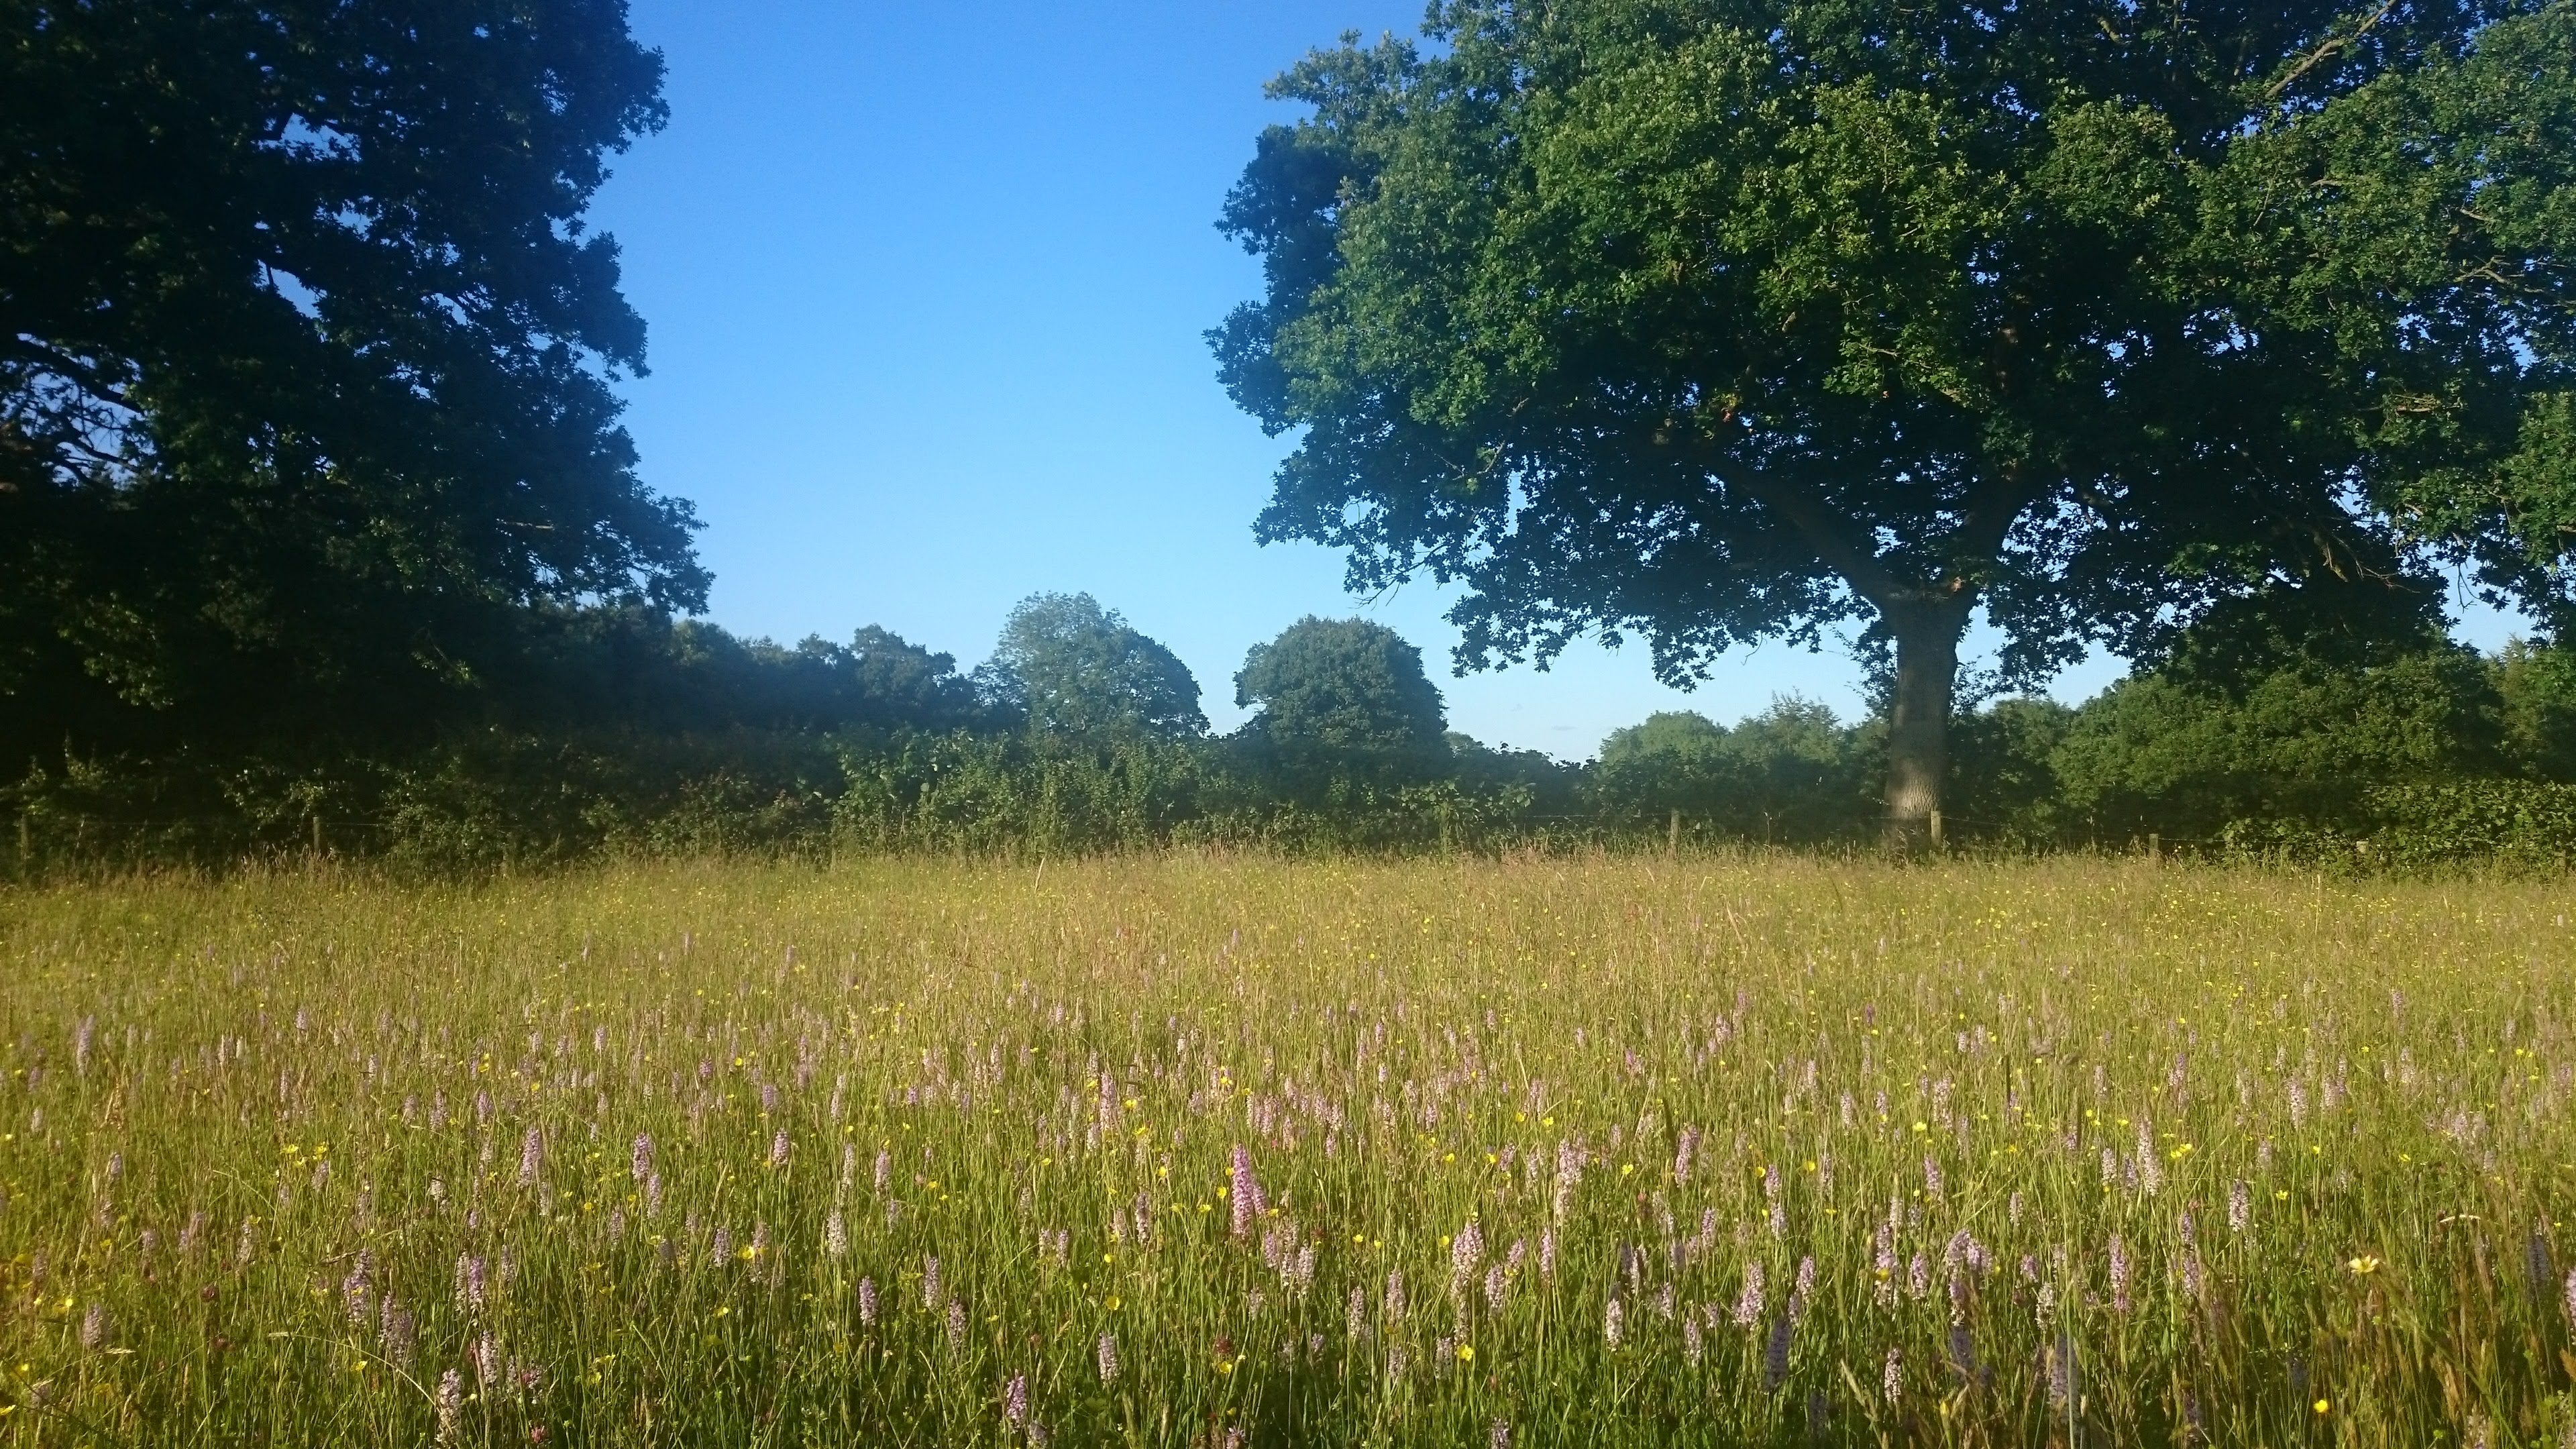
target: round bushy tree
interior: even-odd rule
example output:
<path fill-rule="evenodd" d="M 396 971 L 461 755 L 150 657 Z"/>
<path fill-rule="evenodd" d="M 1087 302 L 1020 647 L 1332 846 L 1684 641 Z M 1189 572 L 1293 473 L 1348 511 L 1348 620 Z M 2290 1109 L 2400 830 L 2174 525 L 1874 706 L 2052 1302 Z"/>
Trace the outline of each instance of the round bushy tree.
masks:
<path fill-rule="evenodd" d="M 1023 713 L 1032 732 L 1042 738 L 1094 743 L 1117 738 L 1187 738 L 1206 732 L 1195 676 L 1168 648 L 1130 627 L 1117 612 L 1105 609 L 1089 594 L 1040 593 L 1021 602 L 1010 614 L 992 661 L 979 673 L 995 704 Z"/>
<path fill-rule="evenodd" d="M 1360 619 L 1330 620 L 1309 616 L 1251 651 L 1236 679 L 1238 705 L 1260 709 L 1246 732 L 1272 749 L 1281 763 L 1298 775 L 1326 774 L 1377 781 L 1423 773 L 1446 754 L 1444 707 L 1439 689 L 1427 678 L 1418 649 L 1384 626 Z"/>

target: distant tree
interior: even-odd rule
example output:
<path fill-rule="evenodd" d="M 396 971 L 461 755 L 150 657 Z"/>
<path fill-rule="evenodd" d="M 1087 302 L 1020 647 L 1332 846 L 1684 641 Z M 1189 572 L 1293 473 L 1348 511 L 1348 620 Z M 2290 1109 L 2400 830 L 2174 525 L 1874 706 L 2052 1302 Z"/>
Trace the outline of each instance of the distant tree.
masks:
<path fill-rule="evenodd" d="M 1666 812 L 1679 810 L 1704 827 L 1730 806 L 1738 783 L 1725 728 L 1694 711 L 1666 711 L 1654 713 L 1641 723 L 1614 731 L 1598 748 L 1594 786 L 1610 810 L 1649 822 Z"/>
<path fill-rule="evenodd" d="M 1854 740 L 1826 705 L 1792 696 L 1776 698 L 1766 710 L 1727 730 L 1694 712 L 1662 712 L 1609 736 L 1599 752 L 1594 784 L 1605 805 L 1649 825 L 1661 822 L 1668 811 L 1680 810 L 1694 829 L 1765 841 L 1815 841 L 1848 835 L 1861 818 L 1862 795 Z"/>
<path fill-rule="evenodd" d="M 1347 548 L 1352 587 L 1377 588 L 1421 570 L 1464 585 L 1462 665 L 1552 653 L 1586 630 L 1643 633 L 1665 679 L 1688 682 L 1730 645 L 1861 621 L 1893 655 L 1883 806 L 1894 834 L 1918 832 L 1941 798 L 1960 636 L 1979 606 L 2007 635 L 2006 673 L 2029 680 L 2098 641 L 2135 655 L 2216 601 L 2299 580 L 2394 580 L 2458 561 L 2488 587 L 2553 609 L 2576 602 L 2576 270 L 2576 8 L 2543 0 L 2311 1 L 2205 9 L 2106 1 L 1814 5 L 1783 0 L 1440 0 L 1420 49 L 1398 40 L 1313 54 L 1272 86 L 1313 113 L 1263 134 L 1222 222 L 1264 261 L 1267 291 L 1212 334 L 1227 387 L 1269 430 L 1298 436 L 1258 533 Z"/>
<path fill-rule="evenodd" d="M 1442 694 L 1424 672 L 1419 651 L 1385 626 L 1359 619 L 1329 620 L 1310 616 L 1287 628 L 1274 641 L 1253 647 L 1235 678 L 1237 706 L 1258 708 L 1244 733 L 1266 744 L 1292 773 L 1304 776 L 1331 774 L 1382 782 L 1429 774 L 1448 755 Z"/>
<path fill-rule="evenodd" d="M 2370 786 L 2494 775 L 2505 768 L 2505 720 L 2492 669 L 2476 652 L 2448 640 L 2427 597 L 2411 618 L 2395 610 L 2360 625 L 2340 604 L 2387 599 L 2383 590 L 2318 589 L 2321 598 L 2248 600 L 2230 604 L 2187 633 L 2161 663 L 2116 684 L 2077 713 L 2053 759 L 2069 828 L 2086 828 L 2115 841 L 2154 829 L 2173 836 L 2206 835 L 2234 820 L 2346 821 Z"/>
<path fill-rule="evenodd" d="M 1022 715 L 1036 736 L 1076 742 L 1097 742 L 1124 737 L 1176 739 L 1202 735 L 1207 729 L 1197 682 L 1185 665 L 1164 646 L 1130 627 L 1117 612 L 1104 610 L 1089 594 L 1039 593 L 1021 602 L 1010 614 L 991 662 L 977 673 L 994 704 Z"/>
<path fill-rule="evenodd" d="M 1945 794 L 1957 835 L 2037 845 L 2055 843 L 2069 827 L 2061 812 L 2056 756 L 2076 717 L 2076 710 L 2049 698 L 2004 698 L 1956 718 L 1950 788 Z"/>
<path fill-rule="evenodd" d="M 2495 683 L 2503 706 L 2507 749 L 2517 770 L 2545 780 L 2576 783 L 2576 648 L 2517 639 L 2510 642 L 2494 665 Z"/>
<path fill-rule="evenodd" d="M 0 1 L 0 584 L 0 725 L 13 744 L 148 735 L 201 750 L 331 730 L 416 730 L 444 695 L 476 682 L 518 637 L 506 613 L 535 604 L 634 601 L 667 611 L 702 608 L 709 579 L 692 556 L 690 508 L 642 485 L 610 376 L 643 369 L 644 324 L 619 293 L 616 245 L 584 224 L 607 155 L 662 124 L 661 59 L 629 38 L 623 0 L 465 0 L 433 6 L 237 0 Z"/>
<path fill-rule="evenodd" d="M 860 717 L 868 722 L 928 729 L 951 729 L 977 722 L 977 703 L 971 683 L 956 671 L 954 657 L 946 652 L 933 652 L 877 625 L 857 629 L 851 644 L 841 651 L 844 669 L 861 704 Z"/>

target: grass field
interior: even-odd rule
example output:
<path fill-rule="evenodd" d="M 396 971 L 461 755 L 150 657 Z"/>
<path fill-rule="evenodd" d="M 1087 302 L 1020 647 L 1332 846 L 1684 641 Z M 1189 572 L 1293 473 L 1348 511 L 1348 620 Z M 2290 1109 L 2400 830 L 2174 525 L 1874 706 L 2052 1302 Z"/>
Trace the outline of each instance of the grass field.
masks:
<path fill-rule="evenodd" d="M 1306 865 L 1171 857 L 1068 865 L 666 866 L 432 891 L 326 876 L 84 886 L 0 896 L 0 1444 L 38 1444 L 1842 1444 L 2576 1444 L 2570 1339 L 2576 976 L 2565 883 L 2349 884 L 2104 861 L 1913 868 L 1786 859 Z"/>

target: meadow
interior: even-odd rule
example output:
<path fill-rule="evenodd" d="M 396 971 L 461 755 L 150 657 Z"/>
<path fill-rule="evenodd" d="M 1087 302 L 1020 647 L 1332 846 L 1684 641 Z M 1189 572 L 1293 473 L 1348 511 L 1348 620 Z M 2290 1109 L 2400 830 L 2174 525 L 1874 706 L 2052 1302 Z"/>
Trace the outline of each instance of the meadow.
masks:
<path fill-rule="evenodd" d="M 2348 881 L 2104 859 L 1919 865 L 1754 856 L 1311 863 L 1174 854 L 1082 863 L 641 864 L 467 886 L 407 887 L 326 869 L 17 889 L 0 906 L 0 1443 L 609 1445 L 1953 1444 L 2574 1445 L 2575 961 L 2564 881 Z"/>

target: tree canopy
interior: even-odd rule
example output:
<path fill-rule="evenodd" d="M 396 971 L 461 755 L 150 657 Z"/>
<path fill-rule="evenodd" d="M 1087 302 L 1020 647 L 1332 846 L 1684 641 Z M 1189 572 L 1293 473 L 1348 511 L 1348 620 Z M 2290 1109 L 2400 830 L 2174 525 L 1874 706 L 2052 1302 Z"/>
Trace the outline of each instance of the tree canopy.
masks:
<path fill-rule="evenodd" d="M 0 700 L 10 744 L 180 739 L 192 748 L 336 728 L 399 734 L 522 642 L 523 614 L 536 606 L 633 602 L 662 611 L 702 608 L 708 579 L 692 555 L 690 508 L 643 486 L 609 379 L 643 367 L 645 326 L 619 292 L 617 247 L 583 220 L 611 154 L 662 123 L 661 60 L 629 39 L 622 0 L 468 0 L 432 7 L 226 0 L 0 0 L 0 415 Z"/>
<path fill-rule="evenodd" d="M 1023 713 L 1034 735 L 1072 742 L 1097 742 L 1123 737 L 1178 739 L 1204 734 L 1208 725 L 1200 706 L 1201 691 L 1192 673 L 1168 648 L 1130 627 L 1117 612 L 1103 609 L 1090 594 L 1039 593 L 1021 602 L 1010 614 L 991 662 L 979 674 L 996 704 Z"/>
<path fill-rule="evenodd" d="M 1260 710 L 1246 730 L 1278 751 L 1291 767 L 1328 762 L 1332 768 L 1388 776 L 1419 772 L 1446 752 L 1444 711 L 1441 693 L 1424 672 L 1419 650 L 1383 625 L 1360 619 L 1329 620 L 1308 615 L 1268 643 L 1253 647 L 1236 679 L 1236 704 Z"/>
<path fill-rule="evenodd" d="M 1463 585 L 1461 665 L 1548 655 L 1585 631 L 1645 637 L 1664 678 L 1689 682 L 1724 648 L 1769 636 L 1814 643 L 1847 622 L 1893 654 L 1885 808 L 1896 828 L 1915 828 L 1939 805 L 1960 635 L 1979 608 L 2003 631 L 2005 675 L 2032 679 L 2096 643 L 2147 657 L 2214 603 L 2313 580 L 2399 585 L 2453 564 L 2490 592 L 2560 613 L 2576 605 L 2576 576 L 2562 567 L 2576 523 L 2576 303 L 2565 261 L 2576 234 L 2576 8 L 2511 0 L 2197 8 L 2100 0 L 2025 6 L 1790 0 L 1446 0 L 1432 7 L 1422 47 L 1395 39 L 1312 54 L 1272 86 L 1311 114 L 1263 133 L 1222 220 L 1265 264 L 1266 291 L 1211 334 L 1227 387 L 1268 429 L 1298 434 L 1258 532 L 1346 548 L 1353 587 L 1378 588 L 1420 570 Z"/>

